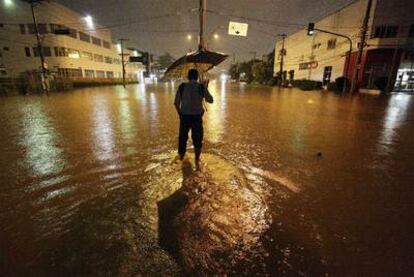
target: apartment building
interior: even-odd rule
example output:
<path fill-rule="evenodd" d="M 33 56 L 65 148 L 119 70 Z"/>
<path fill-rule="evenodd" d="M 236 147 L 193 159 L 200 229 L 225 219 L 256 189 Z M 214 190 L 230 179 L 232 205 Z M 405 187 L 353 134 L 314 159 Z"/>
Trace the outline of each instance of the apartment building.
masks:
<path fill-rule="evenodd" d="M 55 2 L 51 1 L 40 4 L 35 7 L 35 12 L 43 47 L 42 51 L 45 58 L 45 66 L 50 76 L 57 76 L 65 78 L 89 78 L 93 79 L 102 78 L 109 79 L 122 77 L 121 53 L 119 44 L 114 43 L 110 30 L 95 23 L 90 15 L 81 14 Z M 0 77 L 17 78 L 22 72 L 33 71 L 40 71 L 41 65 L 30 5 L 20 0 L 9 0 L 0 2 Z M 141 76 L 144 68 L 141 63 L 126 63 L 126 74 L 127 78 L 136 80 Z M 125 48 L 125 54 L 132 56 L 138 56 L 139 52 Z M 56 30 L 69 30 L 69 34 L 61 35 L 54 34 Z"/>
<path fill-rule="evenodd" d="M 360 36 L 360 30 L 364 17 L 368 0 L 357 0 L 315 23 L 315 28 L 341 34 L 350 37 L 352 42 L 352 54 L 348 56 L 350 45 L 348 39 L 317 31 L 310 37 L 305 28 L 287 36 L 285 42 L 284 71 L 288 79 L 304 79 L 320 81 L 325 85 L 339 77 L 344 76 L 351 80 L 353 74 Z M 414 90 L 414 18 L 412 14 L 414 10 L 414 0 L 374 0 L 371 11 L 368 31 L 367 44 L 363 52 L 357 83 L 359 88 L 376 88 L 375 82 L 380 78 L 390 77 L 395 90 Z M 275 48 L 275 73 L 279 72 L 281 58 L 282 40 L 277 40 Z"/>

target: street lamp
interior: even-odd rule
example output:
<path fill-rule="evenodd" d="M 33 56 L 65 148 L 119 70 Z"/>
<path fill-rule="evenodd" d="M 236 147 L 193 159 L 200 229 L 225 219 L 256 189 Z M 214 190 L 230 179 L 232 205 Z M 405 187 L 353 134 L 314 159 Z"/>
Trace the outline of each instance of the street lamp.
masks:
<path fill-rule="evenodd" d="M 188 35 L 187 36 L 187 40 L 190 40 L 188 41 L 192 40 L 192 35 L 190 34 Z"/>
<path fill-rule="evenodd" d="M 219 37 L 219 36 L 216 32 L 213 36 L 215 40 L 216 38 L 216 41 Z"/>
<path fill-rule="evenodd" d="M 14 5 L 13 0 L 4 0 L 4 3 L 6 7 L 10 7 Z"/>
<path fill-rule="evenodd" d="M 85 21 L 88 27 L 88 28 L 93 29 L 94 29 L 94 24 L 93 19 L 91 15 L 88 15 L 84 17 L 84 21 Z"/>

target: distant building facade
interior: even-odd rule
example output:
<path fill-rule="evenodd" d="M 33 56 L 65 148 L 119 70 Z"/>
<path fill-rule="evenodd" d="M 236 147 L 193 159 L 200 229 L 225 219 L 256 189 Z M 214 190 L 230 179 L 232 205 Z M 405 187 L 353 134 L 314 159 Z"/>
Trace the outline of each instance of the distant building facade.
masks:
<path fill-rule="evenodd" d="M 368 0 L 359 0 L 316 22 L 314 27 L 320 29 L 342 34 L 351 38 L 353 43 L 353 51 L 349 62 L 349 66 L 347 70 L 349 45 L 348 41 L 344 38 L 316 31 L 313 36 L 308 36 L 306 28 L 286 37 L 285 43 L 284 72 L 287 79 L 305 79 L 319 81 L 326 85 L 330 82 L 334 82 L 337 77 L 345 76 L 350 80 L 354 70 L 360 36 L 360 30 L 364 17 Z M 376 88 L 375 83 L 379 78 L 390 77 L 396 90 L 414 90 L 414 14 L 414 0 L 374 0 L 370 16 L 367 41 L 367 45 L 364 49 L 357 83 L 359 88 Z M 282 43 L 278 40 L 275 47 L 275 56 L 274 73 L 278 73 L 280 68 Z"/>
<path fill-rule="evenodd" d="M 35 7 L 39 33 L 41 34 L 43 47 L 42 51 L 45 58 L 45 64 L 50 75 L 66 78 L 113 79 L 122 77 L 122 66 L 119 45 L 113 43 L 110 31 L 101 26 L 94 24 L 91 17 L 88 18 L 66 7 L 55 2 L 44 2 Z M 22 72 L 33 71 L 40 71 L 41 65 L 30 5 L 19 0 L 12 0 L 0 2 L 0 78 L 17 78 Z M 126 68 L 126 78 L 136 80 L 141 76 L 144 69 L 140 63 L 127 63 Z M 71 31 L 69 35 L 56 35 L 54 30 L 67 30 Z M 131 55 L 139 55 L 134 51 L 126 49 L 125 53 Z"/>

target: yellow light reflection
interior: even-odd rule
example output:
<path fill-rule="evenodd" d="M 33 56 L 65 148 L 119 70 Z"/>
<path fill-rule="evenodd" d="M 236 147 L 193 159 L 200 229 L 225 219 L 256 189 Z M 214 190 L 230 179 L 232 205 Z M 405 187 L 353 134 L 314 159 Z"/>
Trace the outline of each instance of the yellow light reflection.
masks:
<path fill-rule="evenodd" d="M 406 119 L 407 115 L 408 107 L 410 107 L 410 103 L 412 96 L 399 94 L 392 97 L 389 101 L 384 119 L 383 128 L 381 135 L 378 141 L 378 150 L 383 153 L 391 152 L 392 148 L 398 129 L 401 125 Z"/>
<path fill-rule="evenodd" d="M 95 155 L 98 160 L 104 161 L 109 160 L 113 157 L 115 145 L 114 144 L 114 134 L 113 130 L 112 121 L 109 115 L 108 106 L 109 104 L 102 98 L 98 98 L 96 103 L 93 106 L 93 118 L 92 118 L 94 126 L 93 128 L 94 142 L 94 149 Z"/>
<path fill-rule="evenodd" d="M 206 103 L 207 109 L 205 116 L 205 121 L 206 129 L 205 136 L 207 140 L 213 143 L 218 143 L 222 141 L 224 132 L 224 124 L 226 117 L 226 86 L 222 85 L 219 89 L 219 85 L 217 82 L 213 84 L 210 84 L 209 89 L 214 98 L 214 103 L 211 105 Z"/>
<path fill-rule="evenodd" d="M 23 126 L 22 143 L 26 150 L 25 153 L 25 161 L 31 171 L 37 176 L 41 175 L 54 174 L 59 172 L 65 167 L 65 162 L 62 156 L 62 150 L 57 145 L 57 139 L 58 135 L 52 121 L 44 111 L 42 105 L 38 103 L 34 103 L 24 108 L 22 112 L 23 122 Z"/>

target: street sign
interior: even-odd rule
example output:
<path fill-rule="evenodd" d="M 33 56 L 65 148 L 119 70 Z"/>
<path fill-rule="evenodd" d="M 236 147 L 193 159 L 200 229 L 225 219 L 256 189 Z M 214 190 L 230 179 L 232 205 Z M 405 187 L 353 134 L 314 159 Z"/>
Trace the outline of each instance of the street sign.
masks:
<path fill-rule="evenodd" d="M 248 26 L 248 24 L 247 23 L 243 23 L 235 22 L 230 21 L 229 24 L 228 33 L 229 35 L 240 36 L 247 36 Z"/>
<path fill-rule="evenodd" d="M 148 62 L 148 57 L 145 55 L 141 56 L 130 56 L 129 58 L 129 62 L 134 63 L 132 62 L 147 64 Z"/>

